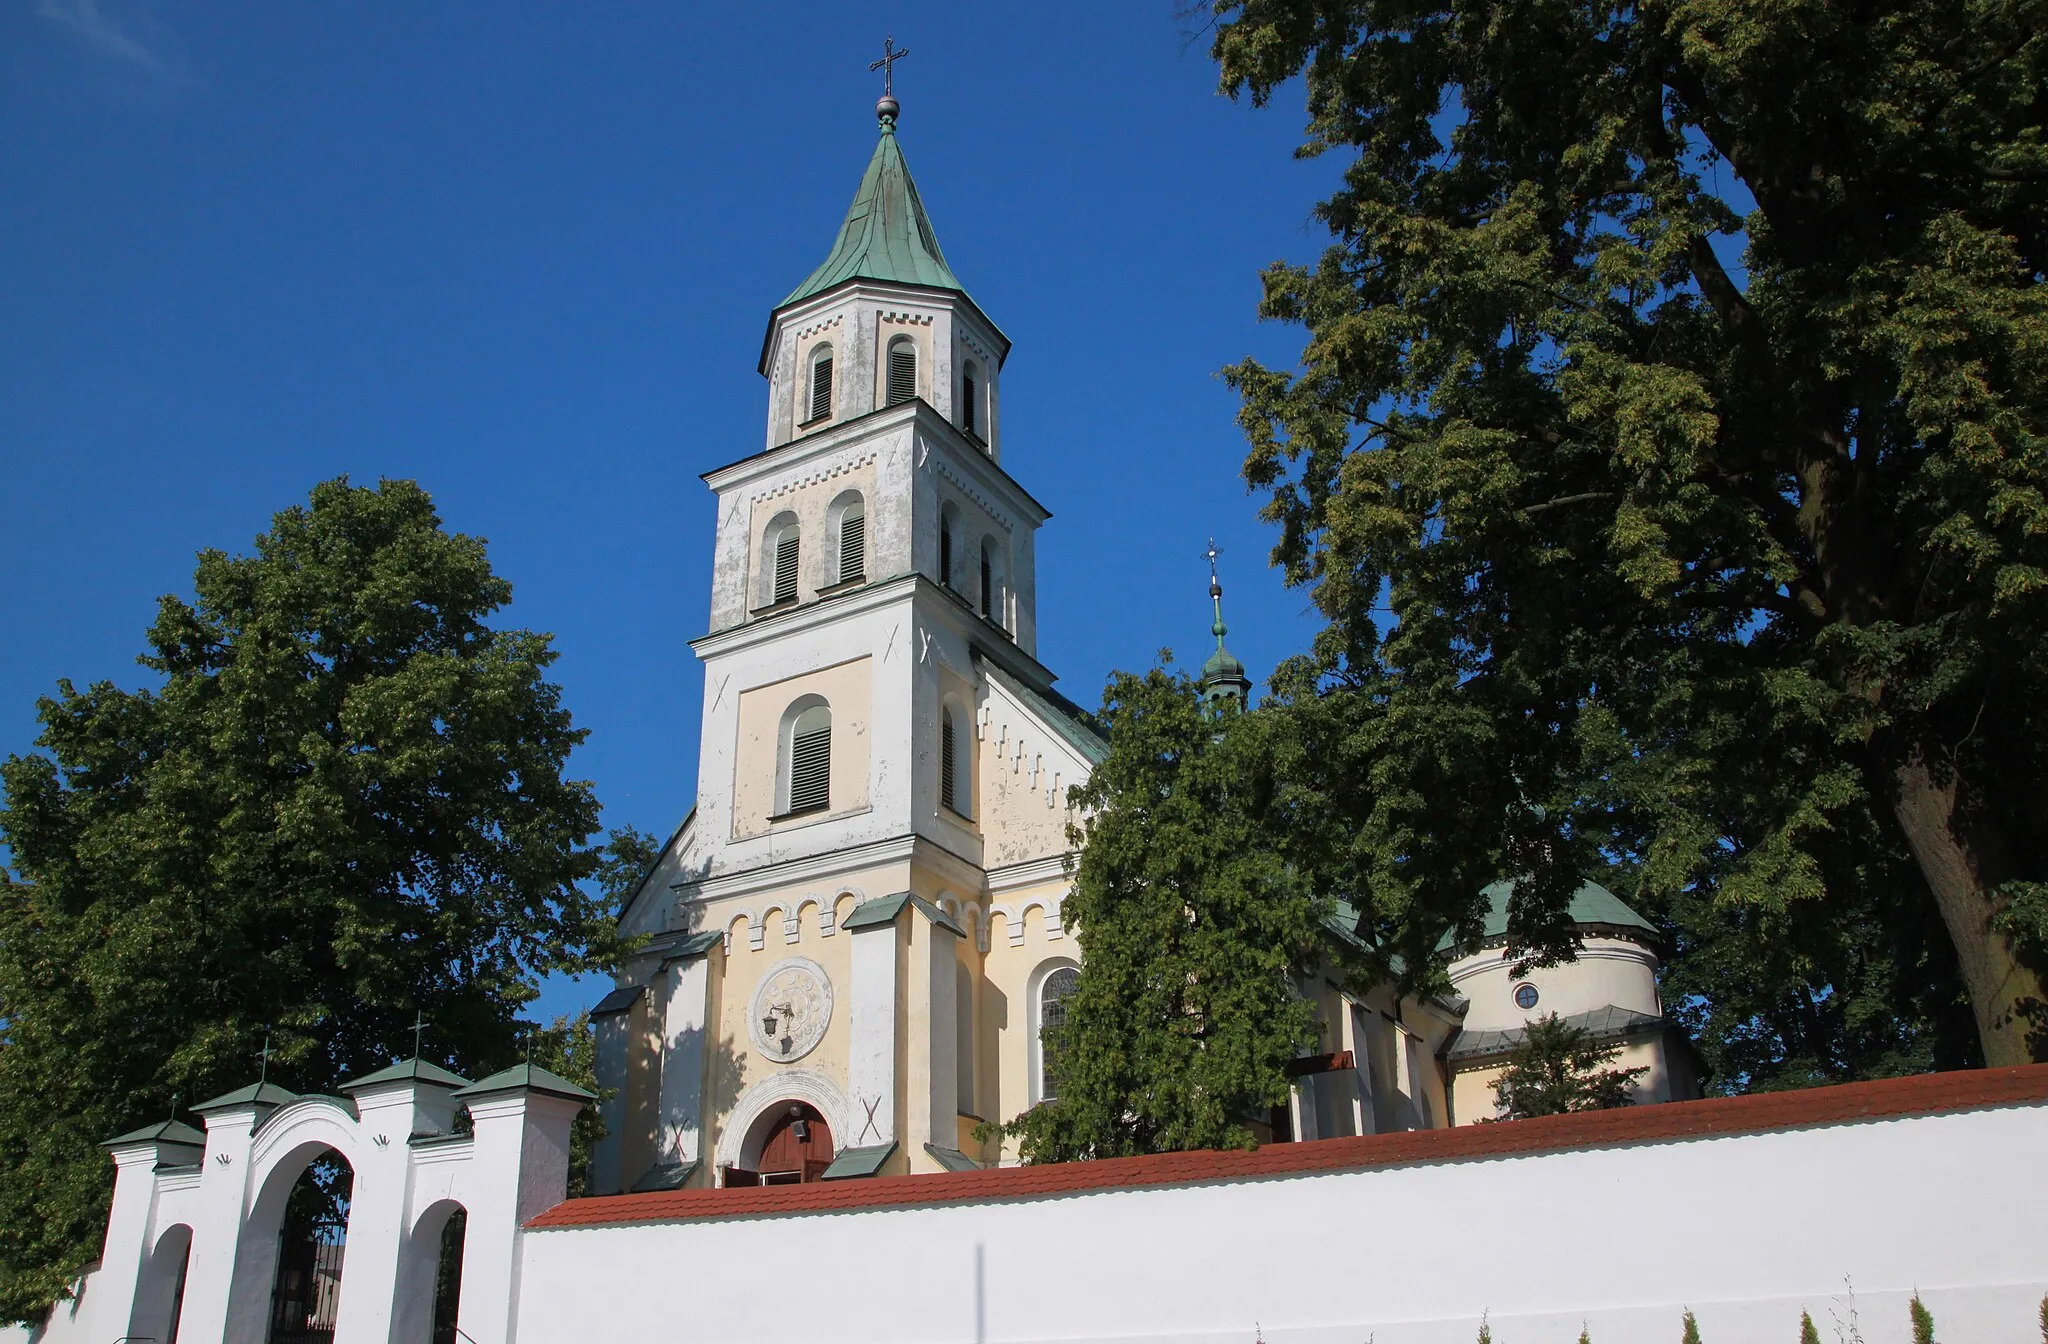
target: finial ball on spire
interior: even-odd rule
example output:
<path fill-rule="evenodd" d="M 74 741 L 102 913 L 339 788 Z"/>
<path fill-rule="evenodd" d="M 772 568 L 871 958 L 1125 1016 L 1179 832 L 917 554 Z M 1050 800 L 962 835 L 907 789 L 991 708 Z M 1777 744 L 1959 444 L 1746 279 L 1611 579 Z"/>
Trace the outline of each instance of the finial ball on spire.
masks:
<path fill-rule="evenodd" d="M 883 71 L 885 84 L 884 94 L 876 106 L 878 121 L 885 131 L 892 130 L 900 112 L 900 106 L 893 96 L 893 63 L 909 54 L 908 49 L 894 49 L 892 36 L 885 36 L 884 53 L 881 59 L 871 63 L 869 69 Z"/>

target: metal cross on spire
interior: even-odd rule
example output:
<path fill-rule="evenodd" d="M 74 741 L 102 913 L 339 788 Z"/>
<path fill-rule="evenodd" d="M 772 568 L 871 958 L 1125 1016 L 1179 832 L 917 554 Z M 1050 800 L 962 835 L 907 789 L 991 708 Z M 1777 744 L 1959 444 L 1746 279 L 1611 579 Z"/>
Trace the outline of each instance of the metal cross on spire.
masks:
<path fill-rule="evenodd" d="M 893 35 L 885 36 L 884 54 L 882 58 L 870 64 L 870 72 L 879 69 L 884 73 L 885 81 L 884 98 L 893 98 L 893 63 L 911 54 L 907 48 L 899 50 L 893 48 Z"/>
<path fill-rule="evenodd" d="M 421 1058 L 424 1024 L 423 1012 L 416 1011 L 416 1019 L 414 1028 L 415 1042 L 413 1058 L 417 1059 Z"/>
<path fill-rule="evenodd" d="M 1208 560 L 1211 573 L 1211 589 L 1213 597 L 1220 597 L 1220 582 L 1217 569 L 1217 559 L 1223 552 L 1212 536 L 1204 553 Z"/>
<path fill-rule="evenodd" d="M 260 1064 L 259 1073 L 259 1088 L 267 1082 L 267 1068 L 271 1056 L 270 1033 L 266 1032 L 264 1038 L 263 1045 L 259 1053 Z"/>

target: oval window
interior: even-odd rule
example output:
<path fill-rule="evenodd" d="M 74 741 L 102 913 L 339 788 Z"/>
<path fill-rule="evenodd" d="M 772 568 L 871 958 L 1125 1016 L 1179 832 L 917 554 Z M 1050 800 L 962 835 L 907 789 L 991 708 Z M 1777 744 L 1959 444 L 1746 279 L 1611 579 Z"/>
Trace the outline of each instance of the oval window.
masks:
<path fill-rule="evenodd" d="M 1524 983 L 1514 989 L 1514 1000 L 1519 1007 L 1524 1010 L 1534 1009 L 1539 1000 L 1539 995 L 1535 985 Z"/>

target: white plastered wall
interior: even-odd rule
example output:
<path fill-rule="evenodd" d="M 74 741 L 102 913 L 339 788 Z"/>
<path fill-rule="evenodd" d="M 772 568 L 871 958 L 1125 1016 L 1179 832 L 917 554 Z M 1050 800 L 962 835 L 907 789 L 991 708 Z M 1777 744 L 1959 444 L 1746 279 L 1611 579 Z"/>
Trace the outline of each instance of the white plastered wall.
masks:
<path fill-rule="evenodd" d="M 1708 1342 L 1796 1340 L 1803 1308 L 1829 1337 L 1851 1310 L 1866 1344 L 1907 1344 L 1907 1297 L 1917 1289 L 1948 1340 L 1995 1342 L 2034 1339 L 2048 1272 L 2039 1248 L 2048 1244 L 2048 1108 L 2021 1106 L 1776 1132 L 1165 1188 L 1086 1192 L 1052 1198 L 529 1233 L 525 1243 L 520 1344 L 661 1337 L 675 1328 L 673 1295 L 647 1290 L 687 1266 L 693 1282 L 750 1283 L 766 1263 L 806 1267 L 791 1291 L 693 1294 L 687 1331 L 692 1339 L 830 1339 L 848 1344 L 919 1344 L 923 1341 L 1183 1341 L 1242 1344 L 1257 1334 L 1271 1344 L 1470 1344 L 1484 1317 L 1500 1344 L 1568 1344 L 1584 1328 L 1595 1341 L 1675 1339 L 1689 1307 Z M 875 1265 L 916 1265 L 916 1292 L 876 1291 Z M 1362 1217 L 1378 1228 L 1423 1229 L 1426 1234 L 1358 1238 Z"/>

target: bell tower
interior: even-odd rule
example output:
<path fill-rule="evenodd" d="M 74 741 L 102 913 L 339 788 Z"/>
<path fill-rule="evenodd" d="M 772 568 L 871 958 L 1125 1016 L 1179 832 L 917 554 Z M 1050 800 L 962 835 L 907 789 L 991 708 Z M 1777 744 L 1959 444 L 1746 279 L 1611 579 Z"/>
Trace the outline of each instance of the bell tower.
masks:
<path fill-rule="evenodd" d="M 759 450 L 704 474 L 717 507 L 709 629 L 690 644 L 706 673 L 695 806 L 621 913 L 622 930 L 645 938 L 595 1017 L 607 1137 L 593 1157 L 593 1189 L 755 1184 L 942 1169 L 997 1159 L 978 1126 L 1028 1106 L 1038 1089 L 1037 1023 L 1077 957 L 1058 916 L 1066 885 L 1067 795 L 1107 749 L 1089 718 L 1059 695 L 1036 655 L 1035 535 L 1049 513 L 1004 467 L 1000 393 L 1009 340 L 971 297 L 944 254 L 899 142 L 900 103 L 888 92 L 877 105 L 877 142 L 825 258 L 769 312 L 758 366 L 769 393 Z"/>
<path fill-rule="evenodd" d="M 763 451 L 704 475 L 719 499 L 710 632 L 693 643 L 708 676 L 696 823 L 725 837 L 715 868 L 742 866 L 915 833 L 977 864 L 981 853 L 971 796 L 976 656 L 991 656 L 1032 681 L 1050 681 L 1035 662 L 1034 533 L 1048 513 L 1002 469 L 998 386 L 1010 342 L 970 297 L 946 260 L 897 138 L 900 104 L 890 95 L 878 103 L 878 141 L 826 259 L 770 312 L 759 368 L 769 387 Z"/>

